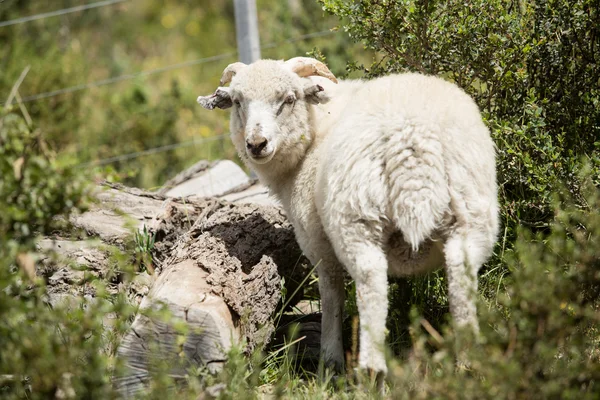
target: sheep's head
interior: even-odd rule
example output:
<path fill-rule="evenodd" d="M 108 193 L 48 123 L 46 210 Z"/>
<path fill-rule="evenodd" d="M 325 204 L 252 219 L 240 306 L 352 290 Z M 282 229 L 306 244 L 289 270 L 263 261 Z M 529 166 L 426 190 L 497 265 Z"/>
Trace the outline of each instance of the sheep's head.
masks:
<path fill-rule="evenodd" d="M 212 96 L 198 96 L 198 103 L 208 110 L 216 108 L 226 109 L 232 107 L 231 122 L 231 131 L 232 139 L 241 158 L 252 166 L 265 165 L 273 160 L 282 165 L 295 164 L 304 154 L 312 140 L 308 104 L 316 104 L 328 102 L 329 98 L 322 84 L 307 77 L 314 76 L 321 76 L 336 82 L 337 80 L 324 64 L 314 59 L 299 57 L 287 61 L 261 60 L 249 65 L 238 63 L 231 64 L 224 70 L 219 87 Z M 230 82 L 230 87 L 223 87 Z"/>

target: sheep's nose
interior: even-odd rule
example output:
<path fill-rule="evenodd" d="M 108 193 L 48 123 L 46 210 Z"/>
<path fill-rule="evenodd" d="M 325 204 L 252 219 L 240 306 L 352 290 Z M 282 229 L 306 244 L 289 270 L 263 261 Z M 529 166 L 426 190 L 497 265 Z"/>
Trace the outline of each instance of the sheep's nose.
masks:
<path fill-rule="evenodd" d="M 254 156 L 258 156 L 261 152 L 266 146 L 268 142 L 266 138 L 262 137 L 257 137 L 259 138 L 248 139 L 246 142 L 247 148 Z"/>

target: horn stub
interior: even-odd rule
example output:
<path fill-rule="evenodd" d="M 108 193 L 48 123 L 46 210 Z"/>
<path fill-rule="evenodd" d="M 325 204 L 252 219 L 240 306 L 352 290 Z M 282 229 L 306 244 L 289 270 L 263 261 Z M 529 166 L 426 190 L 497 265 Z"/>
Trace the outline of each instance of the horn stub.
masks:
<path fill-rule="evenodd" d="M 242 68 L 246 67 L 246 64 L 245 64 L 241 62 L 238 62 L 230 64 L 224 69 L 220 81 L 220 86 L 223 86 L 231 82 L 232 79 L 235 74 L 239 72 Z"/>
<path fill-rule="evenodd" d="M 334 82 L 334 83 L 338 83 L 337 79 L 325 64 L 313 58 L 303 57 L 295 57 L 285 62 L 285 65 L 290 68 L 290 70 L 302 77 L 315 76 L 320 76 L 328 79 Z"/>

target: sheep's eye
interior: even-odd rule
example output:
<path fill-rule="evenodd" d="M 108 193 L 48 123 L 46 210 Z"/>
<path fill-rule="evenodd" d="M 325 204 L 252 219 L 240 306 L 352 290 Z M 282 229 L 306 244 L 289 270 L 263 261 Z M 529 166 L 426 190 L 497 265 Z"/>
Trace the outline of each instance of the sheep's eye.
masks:
<path fill-rule="evenodd" d="M 282 113 L 283 109 L 286 104 L 294 104 L 294 103 L 296 99 L 294 95 L 288 95 L 281 104 L 276 114 L 278 116 Z"/>
<path fill-rule="evenodd" d="M 240 102 L 237 98 L 236 100 L 235 98 L 234 103 L 236 106 L 240 106 L 241 103 Z"/>

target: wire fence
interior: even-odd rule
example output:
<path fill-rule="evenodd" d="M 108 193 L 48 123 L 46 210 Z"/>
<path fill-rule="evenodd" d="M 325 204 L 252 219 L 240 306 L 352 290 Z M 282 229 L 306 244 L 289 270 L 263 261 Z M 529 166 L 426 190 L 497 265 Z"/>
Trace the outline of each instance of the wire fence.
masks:
<path fill-rule="evenodd" d="M 65 94 L 113 84 L 129 80 L 201 64 L 219 61 L 236 56 L 238 51 L 224 53 L 207 57 L 196 59 L 152 69 L 84 83 L 51 91 L 31 95 L 23 97 L 10 95 L 6 105 L 11 105 L 18 101 L 20 106 L 24 103 L 32 102 Z M 215 136 L 155 147 L 144 150 L 78 164 L 74 167 L 101 166 L 174 150 L 180 148 L 223 139 L 227 134 Z M 130 0 L 106 0 L 84 5 L 72 7 L 26 17 L 0 22 L 0 27 L 14 25 L 51 17 L 59 16 L 126 2 Z M 309 33 L 281 41 L 269 43 L 261 46 L 261 50 L 272 49 L 282 45 L 335 34 L 333 29 Z"/>
<path fill-rule="evenodd" d="M 184 62 L 165 66 L 154 69 L 142 71 L 135 73 L 127 74 L 96 81 L 89 82 L 48 92 L 23 97 L 22 102 L 26 103 L 74 92 L 88 89 L 112 84 L 140 77 L 142 77 L 191 66 L 211 62 L 222 60 L 236 55 L 236 52 L 232 52 Z"/>
<path fill-rule="evenodd" d="M 85 83 L 55 90 L 23 97 L 21 101 L 26 103 L 88 89 L 112 84 L 141 77 L 157 74 L 177 69 L 223 60 L 237 55 L 237 52 L 230 52 L 169 65 L 153 69 L 137 72 Z M 302 35 L 282 41 L 270 43 L 261 46 L 261 50 L 275 48 L 282 45 L 334 34 L 337 32 L 330 30 L 326 30 Z"/>
<path fill-rule="evenodd" d="M 228 134 L 222 134 L 220 135 L 212 136 L 207 138 L 195 139 L 188 141 L 165 145 L 148 149 L 141 151 L 129 153 L 107 158 L 83 163 L 77 164 L 76 167 L 93 167 L 107 165 L 113 163 L 129 160 L 150 155 L 174 150 L 179 148 L 186 147 L 198 144 L 210 142 L 223 139 Z"/>
<path fill-rule="evenodd" d="M 66 8 L 50 12 L 42 13 L 31 16 L 18 18 L 16 19 L 5 21 L 0 22 L 0 27 L 4 27 L 28 22 L 47 18 L 52 17 L 64 15 L 71 13 L 84 11 L 92 9 L 116 4 L 125 2 L 130 0 L 107 0 L 68 8 Z"/>

